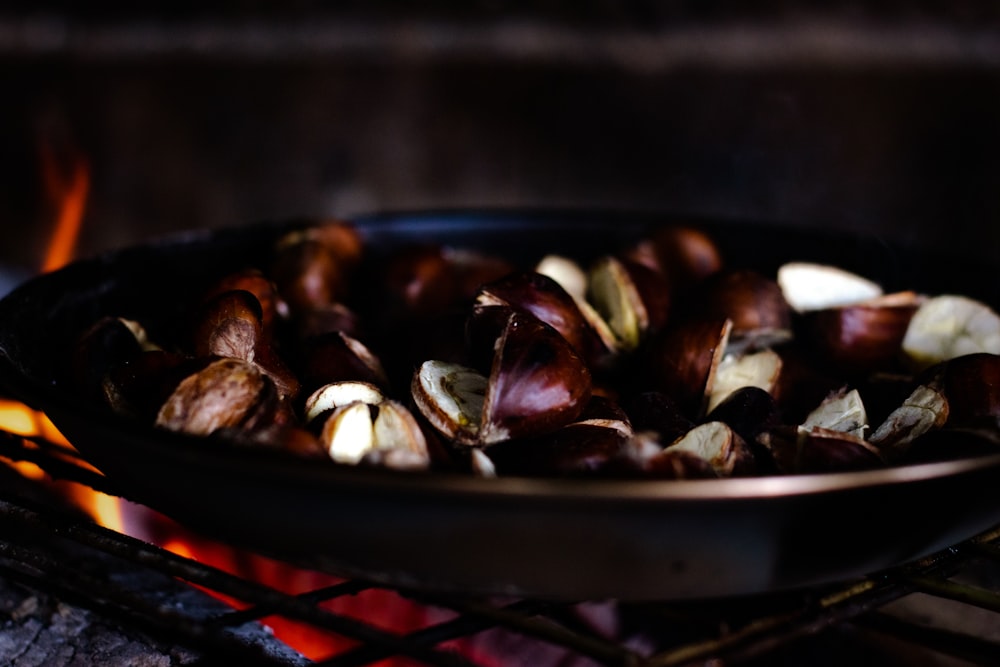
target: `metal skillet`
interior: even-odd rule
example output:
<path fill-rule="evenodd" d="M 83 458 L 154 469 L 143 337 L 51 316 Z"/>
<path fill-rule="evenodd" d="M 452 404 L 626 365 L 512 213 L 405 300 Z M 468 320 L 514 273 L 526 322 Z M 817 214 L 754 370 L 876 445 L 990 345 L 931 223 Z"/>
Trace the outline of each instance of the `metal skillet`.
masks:
<path fill-rule="evenodd" d="M 770 592 L 861 576 L 932 553 L 984 531 L 1000 521 L 1000 455 L 847 473 L 691 481 L 580 479 L 476 478 L 441 472 L 411 473 L 330 465 L 205 445 L 205 441 L 128 421 L 81 399 L 67 380 L 67 355 L 78 333 L 104 313 L 154 323 L 169 322 L 207 281 L 246 265 L 263 263 L 279 234 L 308 220 L 183 234 L 74 263 L 58 271 L 32 279 L 0 301 L 0 378 L 6 393 L 46 413 L 70 441 L 129 496 L 205 535 L 303 566 L 405 587 L 567 599 L 688 599 Z M 413 241 L 438 241 L 497 252 L 525 261 L 552 249 L 586 259 L 635 238 L 654 225 L 676 221 L 656 214 L 558 211 L 451 211 L 372 215 L 354 220 L 374 253 Z M 715 237 L 729 262 L 768 271 L 790 259 L 832 262 L 896 288 L 959 292 L 996 302 L 988 264 L 890 244 L 869 236 L 745 223 L 696 221 Z"/>

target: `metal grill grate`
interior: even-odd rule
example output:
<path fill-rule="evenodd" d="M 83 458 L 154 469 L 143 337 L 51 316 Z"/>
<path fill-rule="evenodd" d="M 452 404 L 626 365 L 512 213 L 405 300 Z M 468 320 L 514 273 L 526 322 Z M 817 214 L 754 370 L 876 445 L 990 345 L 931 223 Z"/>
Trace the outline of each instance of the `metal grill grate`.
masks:
<path fill-rule="evenodd" d="M 737 600 L 617 605 L 607 601 L 574 603 L 537 600 L 502 600 L 408 591 L 394 591 L 409 602 L 450 612 L 448 618 L 402 635 L 380 628 L 376 619 L 360 619 L 325 608 L 329 601 L 379 588 L 360 581 L 350 581 L 293 596 L 96 525 L 88 519 L 14 493 L 0 492 L 0 575 L 90 609 L 127 628 L 205 655 L 205 664 L 290 665 L 362 666 L 400 655 L 419 665 L 476 666 L 482 657 L 454 649 L 455 640 L 467 640 L 485 632 L 503 632 L 503 643 L 523 652 L 530 645 L 558 651 L 560 664 L 594 664 L 660 667 L 697 664 L 757 664 L 801 646 L 839 644 L 845 632 L 897 639 L 924 655 L 953 656 L 979 664 L 1000 663 L 1000 641 L 995 637 L 962 633 L 909 620 L 891 610 L 894 602 L 918 595 L 957 602 L 961 608 L 994 615 L 991 624 L 997 626 L 1000 597 L 993 589 L 1000 581 L 1000 528 L 916 563 L 866 578 L 833 586 Z M 116 496 L 113 483 L 86 467 L 73 451 L 48 442 L 0 432 L 0 458 L 37 464 L 52 478 L 71 481 Z M 309 661 L 296 654 L 270 651 L 244 630 L 277 615 L 353 640 L 355 646 L 323 661 Z M 245 603 L 244 609 L 206 609 L 171 601 L 179 581 Z M 588 621 L 593 609 L 614 612 L 616 631 Z M 152 576 L 153 585 L 136 586 L 135 579 L 122 574 L 139 570 Z M 509 664 L 502 655 L 491 655 L 489 664 Z"/>

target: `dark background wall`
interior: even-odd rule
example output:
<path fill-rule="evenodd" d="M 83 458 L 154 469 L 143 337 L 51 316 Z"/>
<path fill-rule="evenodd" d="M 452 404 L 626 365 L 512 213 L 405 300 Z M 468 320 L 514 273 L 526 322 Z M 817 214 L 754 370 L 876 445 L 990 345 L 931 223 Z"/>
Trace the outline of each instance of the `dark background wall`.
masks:
<path fill-rule="evenodd" d="M 44 145 L 64 163 L 81 154 L 89 163 L 91 186 L 78 252 L 85 255 L 182 229 L 236 225 L 298 215 L 342 215 L 393 209 L 469 206 L 609 207 L 858 229 L 877 235 L 913 237 L 992 257 L 1000 246 L 1000 32 L 993 17 L 963 3 L 870 14 L 847 4 L 830 13 L 787 2 L 770 12 L 721 8 L 708 15 L 680 5 L 670 12 L 650 3 L 520 3 L 512 15 L 484 2 L 454 13 L 433 4 L 420 12 L 383 2 L 376 11 L 348 5 L 334 15 L 308 3 L 292 3 L 281 11 L 236 3 L 166 15 L 151 5 L 130 14 L 110 3 L 82 11 L 66 4 L 0 14 L 0 218 L 8 238 L 0 246 L 0 261 L 31 266 L 42 256 L 54 212 L 41 176 Z"/>

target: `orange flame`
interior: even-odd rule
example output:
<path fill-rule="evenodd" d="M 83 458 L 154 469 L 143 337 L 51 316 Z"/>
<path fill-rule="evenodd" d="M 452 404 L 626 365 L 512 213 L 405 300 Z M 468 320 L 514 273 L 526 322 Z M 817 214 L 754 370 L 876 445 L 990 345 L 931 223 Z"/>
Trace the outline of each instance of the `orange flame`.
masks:
<path fill-rule="evenodd" d="M 329 586 L 341 580 L 331 575 L 305 570 L 196 536 L 170 520 L 150 510 L 101 493 L 85 485 L 51 480 L 45 471 L 32 463 L 1 458 L 2 462 L 30 479 L 44 481 L 85 512 L 98 524 L 117 532 L 153 542 L 174 553 L 294 595 Z M 77 155 L 68 164 L 58 159 L 50 145 L 44 144 L 41 153 L 42 169 L 46 189 L 56 209 L 55 224 L 41 267 L 42 273 L 58 269 L 72 260 L 83 219 L 90 186 L 90 176 L 87 161 Z M 340 597 L 322 604 L 325 609 L 379 624 L 389 631 L 398 633 L 411 632 L 441 619 L 434 616 L 441 611 L 432 611 L 391 591 L 375 588 L 356 595 Z M 309 659 L 324 660 L 356 646 L 356 641 L 305 623 L 277 616 L 270 616 L 260 620 L 272 629 L 276 637 Z M 28 438 L 40 438 L 74 452 L 72 446 L 45 415 L 17 401 L 0 400 L 0 429 Z M 246 607 L 245 603 L 208 589 L 201 589 L 237 609 Z M 390 658 L 377 663 L 384 667 L 413 664 L 402 658 Z M 132 509 L 140 513 L 144 526 L 137 530 L 129 530 L 136 517 L 130 515 Z M 87 465 L 78 458 L 75 463 Z"/>
<path fill-rule="evenodd" d="M 66 264 L 72 259 L 83 218 L 90 185 L 90 176 L 87 161 L 81 157 L 75 157 L 66 175 L 51 149 L 45 144 L 41 153 L 43 176 L 48 194 L 57 207 L 55 226 L 41 269 L 44 272 L 52 271 Z"/>

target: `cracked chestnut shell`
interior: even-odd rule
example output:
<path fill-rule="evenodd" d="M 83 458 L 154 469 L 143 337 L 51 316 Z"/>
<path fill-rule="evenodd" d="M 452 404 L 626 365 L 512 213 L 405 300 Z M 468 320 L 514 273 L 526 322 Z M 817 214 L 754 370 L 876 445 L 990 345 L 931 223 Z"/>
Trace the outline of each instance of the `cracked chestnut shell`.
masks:
<path fill-rule="evenodd" d="M 898 292 L 857 303 L 803 313 L 803 319 L 806 338 L 821 360 L 845 374 L 856 375 L 891 369 L 897 365 L 902 354 L 901 345 L 912 317 L 922 301 L 915 292 Z"/>
<path fill-rule="evenodd" d="M 666 275 L 634 260 L 608 255 L 597 260 L 588 273 L 588 299 L 598 314 L 604 319 L 624 351 L 634 350 L 650 335 L 662 329 L 667 321 L 671 303 L 671 289 Z"/>
<path fill-rule="evenodd" d="M 331 221 L 288 232 L 276 242 L 274 256 L 269 273 L 282 297 L 293 311 L 302 311 L 342 300 L 348 291 L 349 277 L 360 262 L 363 250 L 361 237 L 358 232 L 349 222 Z"/>
<path fill-rule="evenodd" d="M 588 359 L 594 356 L 601 345 L 597 335 L 578 306 L 576 300 L 554 279 L 544 274 L 531 271 L 517 271 L 480 287 L 475 299 L 477 306 L 506 306 L 514 310 L 526 311 L 552 327 L 562 335 L 578 353 Z"/>
<path fill-rule="evenodd" d="M 296 397 L 301 387 L 297 379 L 275 348 L 275 339 L 268 334 L 265 324 L 263 307 L 254 293 L 240 288 L 215 294 L 204 302 L 196 314 L 193 330 L 193 348 L 196 356 L 205 357 L 219 356 L 240 359 L 257 365 L 274 380 L 281 395 L 290 398 Z"/>
<path fill-rule="evenodd" d="M 704 318 L 729 318 L 732 322 L 732 335 L 734 339 L 772 337 L 789 338 L 792 324 L 792 309 L 787 302 L 777 281 L 753 270 L 745 269 L 731 269 L 716 273 L 707 279 L 699 291 L 697 312 Z"/>
<path fill-rule="evenodd" d="M 272 422 L 279 409 L 280 401 L 274 382 L 253 364 L 236 358 L 221 358 L 182 380 L 161 407 L 156 417 L 155 425 L 169 430 L 204 436 L 223 428 L 235 428 L 249 429 Z"/>
<path fill-rule="evenodd" d="M 713 388 L 717 369 L 724 355 L 732 327 L 731 319 L 692 319 L 668 330 L 650 344 L 647 358 L 652 385 L 672 398 L 688 418 L 696 420 L 703 415 Z"/>
<path fill-rule="evenodd" d="M 434 360 L 424 362 L 412 377 L 411 392 L 415 404 L 427 420 L 446 437 L 459 444 L 486 446 L 510 439 L 528 437 L 552 432 L 572 422 L 584 411 L 591 394 L 591 379 L 589 370 L 579 355 L 555 329 L 526 313 L 511 311 L 495 344 L 495 351 L 488 377 L 471 368 L 452 363 Z"/>

